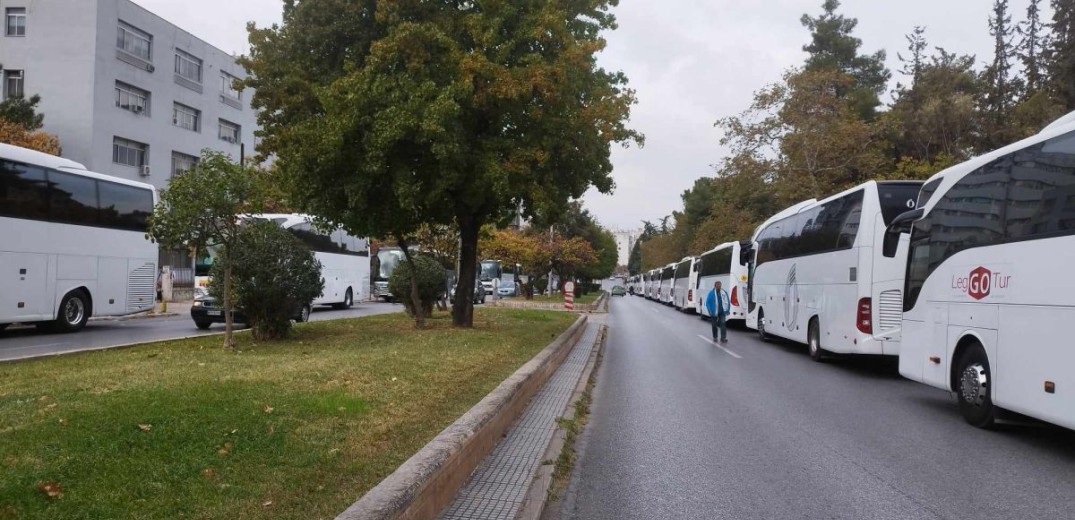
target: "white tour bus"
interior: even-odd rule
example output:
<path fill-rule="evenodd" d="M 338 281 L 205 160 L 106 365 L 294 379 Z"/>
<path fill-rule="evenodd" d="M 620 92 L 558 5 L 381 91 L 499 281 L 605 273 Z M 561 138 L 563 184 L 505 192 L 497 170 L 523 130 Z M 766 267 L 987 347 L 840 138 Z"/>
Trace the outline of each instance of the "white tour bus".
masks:
<path fill-rule="evenodd" d="M 660 270 L 660 282 L 657 288 L 657 301 L 663 304 L 671 304 L 672 300 L 672 290 L 676 263 L 671 263 Z"/>
<path fill-rule="evenodd" d="M 886 355 L 898 355 L 902 299 L 906 261 L 901 258 L 888 258 L 881 253 L 887 227 L 896 216 L 914 208 L 922 181 L 869 182 L 804 207 L 794 213 L 760 227 L 754 236 L 755 264 L 753 271 L 751 308 L 747 323 L 757 329 L 763 340 L 769 334 L 808 344 L 811 358 L 819 361 L 828 353 Z M 905 250 L 908 244 L 905 239 L 898 246 Z"/>
<path fill-rule="evenodd" d="M 314 256 L 322 265 L 321 275 L 324 281 L 324 289 L 321 295 L 312 302 L 313 305 L 329 305 L 339 309 L 350 308 L 355 301 L 364 301 L 369 299 L 371 262 L 368 239 L 351 235 L 341 228 L 327 233 L 315 225 L 312 217 L 300 214 L 261 214 L 252 217 L 270 220 L 275 222 L 301 240 L 314 252 Z"/>
<path fill-rule="evenodd" d="M 694 293 L 695 269 L 694 271 L 695 258 L 687 256 L 683 258 L 680 262 L 676 264 L 675 271 L 673 276 L 672 299 L 673 306 L 682 311 L 694 312 L 694 305 L 693 301 Z"/>
<path fill-rule="evenodd" d="M 644 295 L 646 299 L 655 300 L 656 298 L 656 292 L 659 285 L 659 270 L 656 269 L 648 271 L 644 291 Z"/>
<path fill-rule="evenodd" d="M 705 305 L 705 298 L 712 289 L 716 281 L 721 281 L 723 290 L 728 291 L 731 308 L 727 316 L 727 320 L 745 320 L 747 313 L 747 286 L 749 271 L 749 262 L 752 252 L 751 242 L 730 242 L 722 244 L 700 256 L 697 267 L 698 271 L 695 291 L 696 311 L 702 317 L 712 317 Z"/>
<path fill-rule="evenodd" d="M 1075 363 L 1070 327 L 1075 320 L 1075 286 L 1067 272 L 1075 255 L 1075 112 L 1046 127 L 1040 134 L 950 168 L 932 177 L 922 188 L 917 210 L 899 216 L 888 239 L 910 228 L 910 242 L 905 290 L 899 370 L 904 377 L 955 392 L 964 419 L 979 427 L 991 426 L 999 408 L 1075 429 L 1075 375 L 1069 371 Z M 885 254 L 892 254 L 891 240 Z"/>
<path fill-rule="evenodd" d="M 158 246 L 146 239 L 147 221 L 157 201 L 153 186 L 91 172 L 79 163 L 15 146 L 0 144 L 0 306 L 0 330 L 12 323 L 37 323 L 59 331 L 72 332 L 83 328 L 90 316 L 124 315 L 151 310 L 154 306 L 157 271 Z"/>

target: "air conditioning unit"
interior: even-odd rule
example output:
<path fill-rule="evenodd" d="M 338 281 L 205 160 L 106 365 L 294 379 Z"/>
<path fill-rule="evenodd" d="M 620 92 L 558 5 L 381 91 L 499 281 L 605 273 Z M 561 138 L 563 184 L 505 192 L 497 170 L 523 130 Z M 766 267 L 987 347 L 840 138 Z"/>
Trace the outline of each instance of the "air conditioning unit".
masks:
<path fill-rule="evenodd" d="M 149 165 L 143 165 L 140 170 L 140 173 L 142 177 L 149 177 L 151 173 L 151 170 Z"/>
<path fill-rule="evenodd" d="M 131 107 L 132 111 L 136 113 L 140 113 L 144 111 L 144 107 L 142 106 L 135 105 Z"/>
<path fill-rule="evenodd" d="M 146 70 L 151 73 L 155 72 L 155 68 L 154 65 L 150 64 L 146 66 Z"/>
<path fill-rule="evenodd" d="M 236 141 L 236 139 L 234 137 L 230 136 L 223 136 L 222 139 L 227 142 L 234 144 Z"/>

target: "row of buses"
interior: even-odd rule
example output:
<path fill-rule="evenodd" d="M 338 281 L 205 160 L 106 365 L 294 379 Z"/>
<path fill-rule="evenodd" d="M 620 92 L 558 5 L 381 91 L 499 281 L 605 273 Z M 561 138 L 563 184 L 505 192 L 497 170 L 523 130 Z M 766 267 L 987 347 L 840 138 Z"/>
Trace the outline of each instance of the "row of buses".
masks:
<path fill-rule="evenodd" d="M 764 339 L 774 335 L 804 344 L 815 361 L 837 353 L 898 356 L 902 376 L 955 393 L 963 417 L 974 426 L 989 427 L 1005 410 L 1075 429 L 1075 370 L 1075 344 L 1065 332 L 1075 315 L 1075 259 L 1075 116 L 1074 112 L 1049 125 L 1037 135 L 947 169 L 922 182 L 905 181 L 869 182 L 821 200 L 807 200 L 788 208 L 762 223 L 748 240 L 723 244 L 712 250 L 630 278 L 628 292 L 706 317 L 704 297 L 718 279 L 731 296 L 731 320 L 740 320 Z"/>

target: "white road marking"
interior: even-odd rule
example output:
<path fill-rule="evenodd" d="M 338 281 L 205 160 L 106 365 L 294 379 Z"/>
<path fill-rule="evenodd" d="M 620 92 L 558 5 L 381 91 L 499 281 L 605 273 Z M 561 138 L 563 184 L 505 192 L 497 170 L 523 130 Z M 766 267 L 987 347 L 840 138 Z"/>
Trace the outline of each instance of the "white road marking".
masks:
<path fill-rule="evenodd" d="M 698 334 L 698 337 L 705 342 L 720 349 L 726 353 L 737 359 L 742 359 L 742 357 L 729 349 L 720 345 L 709 338 Z"/>

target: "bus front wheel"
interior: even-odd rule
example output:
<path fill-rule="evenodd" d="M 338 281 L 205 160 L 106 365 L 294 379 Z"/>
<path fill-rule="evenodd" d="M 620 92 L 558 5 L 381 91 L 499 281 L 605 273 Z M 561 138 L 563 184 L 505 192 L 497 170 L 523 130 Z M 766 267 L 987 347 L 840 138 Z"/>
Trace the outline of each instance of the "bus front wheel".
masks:
<path fill-rule="evenodd" d="M 808 340 L 809 354 L 812 360 L 819 362 L 823 361 L 827 353 L 820 345 L 820 328 L 817 318 L 815 318 L 810 321 L 808 328 Z"/>
<path fill-rule="evenodd" d="M 958 398 L 960 412 L 967 423 L 979 428 L 991 428 L 995 423 L 995 408 L 991 400 L 992 377 L 988 358 L 983 347 L 976 343 L 969 346 L 960 357 L 955 390 Z"/>
<path fill-rule="evenodd" d="M 764 312 L 763 310 L 759 309 L 758 315 L 757 326 L 758 335 L 760 340 L 764 342 L 769 342 L 769 335 L 767 334 L 765 329 Z"/>
<path fill-rule="evenodd" d="M 52 328 L 59 332 L 75 332 L 82 329 L 87 323 L 90 313 L 90 304 L 88 296 L 82 290 L 76 290 L 67 294 L 61 301 L 58 314 L 56 319 L 52 324 Z"/>

